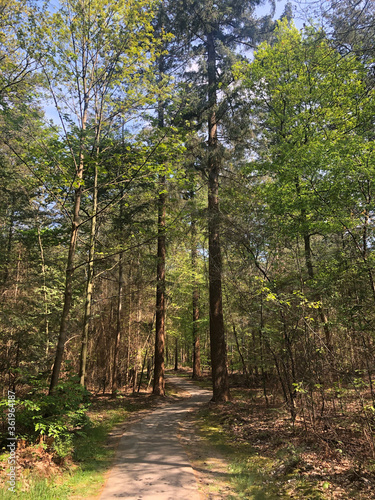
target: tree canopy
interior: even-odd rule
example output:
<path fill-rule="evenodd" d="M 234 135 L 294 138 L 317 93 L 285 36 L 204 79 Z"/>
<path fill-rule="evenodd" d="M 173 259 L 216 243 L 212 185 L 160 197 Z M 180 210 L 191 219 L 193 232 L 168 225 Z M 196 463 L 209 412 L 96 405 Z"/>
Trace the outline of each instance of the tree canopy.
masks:
<path fill-rule="evenodd" d="M 231 1 L 61 0 L 55 4 L 16 0 L 0 3 L 0 357 L 2 385 L 4 389 L 40 385 L 54 398 L 65 382 L 116 395 L 122 389 L 135 391 L 154 377 L 153 393 L 164 397 L 164 367 L 190 366 L 196 379 L 208 370 L 212 375 L 214 402 L 230 401 L 229 385 L 232 375 L 241 373 L 249 387 L 261 388 L 267 404 L 274 393 L 280 393 L 294 423 L 309 414 L 314 421 L 318 404 L 323 416 L 326 402 L 351 385 L 369 433 L 374 403 L 375 319 L 374 186 L 375 164 L 373 51 L 372 47 L 374 2 L 329 2 L 323 21 L 296 28 L 288 5 L 280 21 L 269 16 L 256 16 L 260 1 Z"/>

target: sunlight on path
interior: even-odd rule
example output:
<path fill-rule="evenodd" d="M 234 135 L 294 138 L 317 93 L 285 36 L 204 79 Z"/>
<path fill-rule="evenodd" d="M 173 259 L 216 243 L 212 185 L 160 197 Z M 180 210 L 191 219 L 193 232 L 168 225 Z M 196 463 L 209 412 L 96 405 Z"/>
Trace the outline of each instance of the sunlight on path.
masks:
<path fill-rule="evenodd" d="M 119 444 L 116 463 L 109 476 L 100 500 L 106 500 L 122 498 L 133 500 L 200 500 L 200 496 L 195 476 L 186 454 L 180 444 L 177 436 L 178 424 L 186 415 L 188 411 L 210 400 L 212 392 L 195 386 L 187 380 L 168 376 L 167 380 L 191 394 L 191 398 L 168 404 L 155 410 L 141 421 L 133 425 L 123 436 Z"/>

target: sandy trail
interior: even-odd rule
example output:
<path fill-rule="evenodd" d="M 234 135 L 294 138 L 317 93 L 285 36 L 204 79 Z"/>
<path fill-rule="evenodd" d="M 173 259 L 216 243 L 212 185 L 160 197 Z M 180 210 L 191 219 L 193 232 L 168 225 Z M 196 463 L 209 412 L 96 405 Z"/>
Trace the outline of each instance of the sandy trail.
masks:
<path fill-rule="evenodd" d="M 196 387 L 191 381 L 168 375 L 167 380 L 190 394 L 192 396 L 173 403 L 168 403 L 158 408 L 124 433 L 119 443 L 116 462 L 109 476 L 101 496 L 99 500 L 106 500 L 122 498 L 133 500 L 200 500 L 196 479 L 192 468 L 177 436 L 178 424 L 186 415 L 191 410 L 210 400 L 213 392 Z"/>

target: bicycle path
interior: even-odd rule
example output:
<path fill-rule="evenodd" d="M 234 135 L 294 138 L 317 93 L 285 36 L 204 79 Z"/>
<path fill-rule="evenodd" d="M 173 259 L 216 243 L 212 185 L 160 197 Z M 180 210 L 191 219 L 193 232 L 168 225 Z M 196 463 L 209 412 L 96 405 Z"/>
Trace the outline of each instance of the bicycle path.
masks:
<path fill-rule="evenodd" d="M 211 399 L 213 392 L 195 386 L 191 381 L 177 377 L 167 376 L 166 380 L 188 392 L 190 396 L 175 402 L 163 404 L 139 422 L 132 425 L 121 438 L 118 448 L 116 462 L 110 473 L 103 491 L 99 500 L 112 500 L 122 498 L 130 500 L 201 500 L 195 475 L 187 456 L 180 443 L 177 436 L 178 424 L 190 411 L 197 408 Z"/>

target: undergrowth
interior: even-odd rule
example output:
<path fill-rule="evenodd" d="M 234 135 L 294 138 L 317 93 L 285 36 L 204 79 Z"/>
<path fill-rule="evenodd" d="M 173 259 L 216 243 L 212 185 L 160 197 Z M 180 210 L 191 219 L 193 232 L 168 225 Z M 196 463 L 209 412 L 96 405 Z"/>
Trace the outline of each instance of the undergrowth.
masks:
<path fill-rule="evenodd" d="M 55 423 L 60 418 L 62 435 L 69 434 L 69 440 L 60 439 L 60 443 L 64 443 L 64 448 L 53 446 L 56 441 L 50 429 L 56 430 L 56 425 L 52 425 L 52 412 L 47 410 L 55 403 L 47 399 L 36 397 L 33 406 L 24 400 L 18 405 L 19 419 L 16 426 L 22 431 L 17 451 L 17 471 L 16 492 L 8 491 L 6 482 L 8 469 L 8 455 L 3 448 L 0 458 L 0 476 L 2 484 L 0 488 L 0 500 L 11 500 L 16 495 L 26 500 L 79 499 L 86 499 L 97 496 L 104 483 L 106 473 L 113 461 L 117 439 L 109 440 L 109 434 L 117 425 L 127 420 L 131 415 L 153 406 L 153 400 L 147 395 L 120 395 L 113 400 L 109 395 L 92 397 L 84 391 L 81 403 L 76 398 L 76 408 L 80 409 L 84 408 L 84 420 L 73 419 L 73 412 L 70 416 L 68 410 L 56 417 Z M 65 403 L 60 389 L 59 409 L 63 408 Z M 43 410 L 46 420 L 38 418 Z M 43 423 L 36 428 L 36 423 Z"/>
<path fill-rule="evenodd" d="M 249 392 L 241 390 L 232 390 L 234 397 L 232 401 L 224 404 L 211 404 L 198 412 L 196 420 L 201 438 L 206 439 L 224 456 L 228 464 L 228 479 L 231 483 L 231 489 L 237 491 L 234 496 L 228 495 L 227 499 L 269 500 L 280 499 L 317 500 L 340 499 L 368 499 L 375 498 L 373 486 L 375 482 L 374 471 L 370 460 L 366 461 L 364 456 L 361 468 L 357 457 L 352 457 L 349 442 L 336 444 L 325 441 L 315 434 L 307 432 L 302 422 L 291 423 L 286 409 L 281 406 L 266 407 L 259 398 L 249 397 Z"/>

